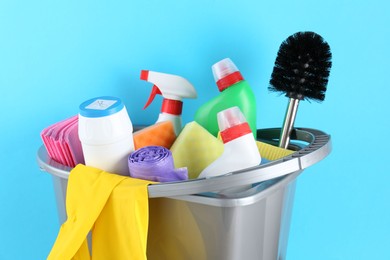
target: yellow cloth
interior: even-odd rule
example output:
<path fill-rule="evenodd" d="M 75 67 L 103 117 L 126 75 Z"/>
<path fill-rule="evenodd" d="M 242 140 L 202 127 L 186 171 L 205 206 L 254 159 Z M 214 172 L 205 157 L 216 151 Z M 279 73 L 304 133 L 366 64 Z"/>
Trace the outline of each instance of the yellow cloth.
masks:
<path fill-rule="evenodd" d="M 146 259 L 146 249 L 149 215 L 147 186 L 153 182 L 108 173 L 98 169 L 79 164 L 71 171 L 68 182 L 66 204 L 66 208 L 68 217 L 66 221 L 61 227 L 54 245 L 48 257 L 49 260 L 54 259 L 94 260 L 107 259 Z M 92 229 L 92 258 L 90 254 L 86 237 Z"/>
<path fill-rule="evenodd" d="M 223 152 L 224 147 L 223 143 L 196 122 L 194 121 L 186 124 L 173 144 L 170 149 L 174 160 L 175 168 L 187 167 L 188 173 L 188 177 L 191 179 L 195 179 L 199 176 L 200 172 L 220 156 Z"/>
<path fill-rule="evenodd" d="M 256 144 L 260 153 L 262 157 L 263 158 L 264 158 L 271 161 L 280 159 L 291 154 L 295 152 L 295 151 L 285 149 L 268 144 L 263 142 L 257 141 L 256 140 Z"/>

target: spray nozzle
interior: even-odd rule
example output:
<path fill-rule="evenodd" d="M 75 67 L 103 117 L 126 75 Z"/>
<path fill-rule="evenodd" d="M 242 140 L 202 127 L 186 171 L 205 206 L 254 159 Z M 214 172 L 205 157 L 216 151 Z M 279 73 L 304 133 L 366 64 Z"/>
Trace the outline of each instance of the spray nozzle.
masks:
<path fill-rule="evenodd" d="M 196 98 L 197 96 L 195 89 L 189 81 L 182 77 L 175 75 L 168 74 L 162 73 L 146 70 L 141 71 L 140 79 L 150 82 L 154 84 L 151 93 L 147 102 L 144 107 L 144 110 L 153 101 L 156 94 L 160 94 L 166 99 L 173 100 L 181 102 L 182 98 Z"/>
<path fill-rule="evenodd" d="M 158 94 L 162 94 L 161 90 L 155 85 L 153 85 L 152 90 L 148 99 L 143 109 L 145 109 L 151 104 L 154 99 L 157 93 Z M 149 76 L 149 71 L 147 70 L 142 70 L 141 72 L 140 79 L 143 80 L 147 81 Z"/>
<path fill-rule="evenodd" d="M 143 109 L 145 109 L 151 104 L 154 99 L 156 95 L 156 94 L 160 94 L 161 95 L 162 93 L 159 88 L 155 85 L 153 85 L 152 90 L 148 99 L 148 100 Z"/>

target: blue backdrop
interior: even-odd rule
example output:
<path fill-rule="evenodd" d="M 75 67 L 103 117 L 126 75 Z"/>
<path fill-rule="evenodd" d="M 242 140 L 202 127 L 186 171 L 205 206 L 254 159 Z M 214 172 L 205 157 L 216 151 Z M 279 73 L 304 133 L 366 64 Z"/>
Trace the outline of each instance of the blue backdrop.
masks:
<path fill-rule="evenodd" d="M 390 7 L 386 0 L 359 1 L 345 0 L 313 1 L 305 0 L 283 1 L 226 1 L 216 0 L 180 1 L 176 0 L 156 1 L 47 1 L 1 0 L 0 5 L 0 66 L 1 110 L 0 159 L 2 167 L 0 178 L 0 259 L 45 259 L 57 235 L 58 223 L 53 189 L 50 176 L 38 170 L 35 153 L 41 144 L 40 131 L 49 125 L 76 114 L 81 101 L 100 95 L 114 95 L 123 99 L 134 124 L 152 124 L 157 118 L 161 102 L 159 98 L 146 110 L 141 110 L 148 97 L 151 85 L 139 80 L 140 69 L 147 69 L 180 75 L 191 81 L 197 89 L 198 99 L 184 101 L 183 122 L 192 121 L 195 110 L 202 104 L 218 94 L 210 68 L 218 60 L 229 57 L 234 61 L 255 91 L 258 104 L 258 128 L 280 127 L 288 100 L 266 90 L 280 43 L 290 35 L 298 31 L 312 30 L 322 35 L 332 47 L 333 63 L 326 99 L 323 103 L 301 102 L 295 125 L 320 129 L 332 135 L 334 150 L 328 158 L 305 171 L 299 178 L 294 207 L 287 259 L 390 259 L 390 231 L 389 168 L 386 161 L 389 144 L 390 123 L 387 106 L 390 92 L 388 84 L 390 50 Z"/>

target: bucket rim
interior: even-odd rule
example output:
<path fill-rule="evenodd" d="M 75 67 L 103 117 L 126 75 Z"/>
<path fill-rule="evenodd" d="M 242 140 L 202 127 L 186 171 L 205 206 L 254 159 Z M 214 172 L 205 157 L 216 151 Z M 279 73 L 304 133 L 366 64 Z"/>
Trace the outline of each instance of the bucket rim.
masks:
<path fill-rule="evenodd" d="M 317 163 L 329 155 L 331 151 L 331 136 L 319 130 L 307 128 L 295 128 L 290 139 L 309 143 L 292 154 L 275 161 L 222 175 L 209 178 L 190 179 L 185 181 L 170 182 L 164 183 L 152 184 L 148 186 L 148 190 L 149 198 L 165 197 L 182 196 L 232 188 L 242 185 L 248 185 L 262 182 L 298 172 L 302 171 L 308 167 Z M 63 179 L 67 179 L 72 168 L 63 165 L 51 159 L 48 155 L 43 144 L 38 150 L 37 155 L 37 162 L 41 170 Z M 258 129 L 258 136 L 262 136 L 266 142 L 272 143 L 277 142 L 281 128 Z"/>

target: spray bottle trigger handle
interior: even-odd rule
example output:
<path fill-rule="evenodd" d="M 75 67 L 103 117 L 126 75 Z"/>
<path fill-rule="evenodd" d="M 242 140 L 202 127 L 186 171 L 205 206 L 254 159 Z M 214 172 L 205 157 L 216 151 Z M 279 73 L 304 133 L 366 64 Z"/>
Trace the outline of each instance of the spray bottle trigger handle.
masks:
<path fill-rule="evenodd" d="M 160 94 L 161 95 L 162 93 L 159 88 L 155 85 L 153 85 L 152 90 L 150 94 L 149 98 L 143 109 L 145 109 L 151 104 L 154 99 L 156 94 Z"/>

